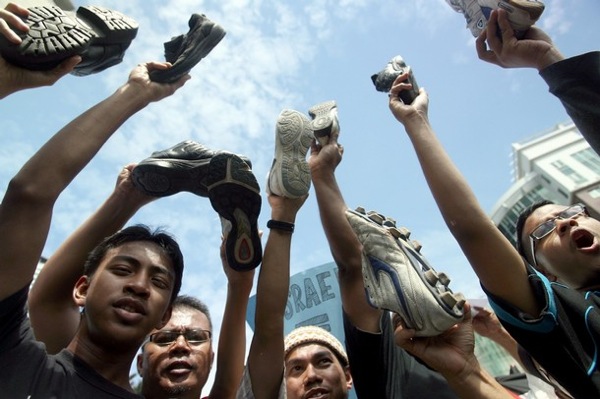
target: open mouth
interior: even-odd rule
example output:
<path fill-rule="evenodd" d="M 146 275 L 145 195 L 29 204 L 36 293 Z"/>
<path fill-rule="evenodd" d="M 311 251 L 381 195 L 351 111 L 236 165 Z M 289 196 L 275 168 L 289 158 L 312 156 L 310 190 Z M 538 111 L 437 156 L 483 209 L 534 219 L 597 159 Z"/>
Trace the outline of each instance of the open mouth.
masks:
<path fill-rule="evenodd" d="M 314 388 L 309 391 L 305 396 L 304 394 L 304 399 L 318 399 L 325 398 L 329 396 L 327 390 L 322 388 Z"/>
<path fill-rule="evenodd" d="M 571 238 L 575 244 L 578 249 L 583 249 L 590 248 L 594 243 L 594 237 L 591 233 L 586 230 L 582 229 L 577 229 L 571 233 Z"/>
<path fill-rule="evenodd" d="M 191 364 L 185 361 L 174 361 L 167 366 L 165 370 L 169 373 L 174 374 L 184 374 L 192 371 L 194 368 Z"/>

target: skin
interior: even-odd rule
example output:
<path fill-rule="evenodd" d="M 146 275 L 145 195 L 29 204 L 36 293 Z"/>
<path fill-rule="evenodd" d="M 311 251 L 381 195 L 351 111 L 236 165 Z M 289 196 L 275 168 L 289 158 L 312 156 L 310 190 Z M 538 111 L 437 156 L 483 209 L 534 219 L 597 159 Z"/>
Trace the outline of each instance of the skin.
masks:
<path fill-rule="evenodd" d="M 576 289 L 585 290 L 596 287 L 600 284 L 600 221 L 585 215 L 579 215 L 570 219 L 556 219 L 556 228 L 547 236 L 536 242 L 536 258 L 539 268 L 550 280 L 560 282 Z M 529 235 L 538 225 L 554 217 L 568 206 L 550 204 L 538 208 L 529 216 L 525 222 L 521 239 L 529 256 L 531 256 L 530 250 Z"/>
<path fill-rule="evenodd" d="M 327 347 L 317 344 L 310 343 L 305 345 L 301 345 L 293 349 L 288 355 L 285 362 L 285 376 L 288 399 L 306 399 L 310 398 L 329 399 L 343 399 L 348 397 L 348 392 L 352 387 L 352 379 L 349 368 L 343 366 L 333 352 Z"/>
<path fill-rule="evenodd" d="M 202 388 L 206 383 L 214 358 L 214 354 L 210 340 L 198 345 L 189 345 L 183 336 L 179 336 L 175 342 L 167 346 L 162 346 L 149 342 L 144 346 L 143 351 L 137 358 L 138 371 L 143 378 L 144 382 L 142 392 L 147 397 L 172 397 L 176 394 L 178 398 L 200 398 Z M 187 329 L 198 328 L 211 331 L 210 323 L 206 315 L 198 310 L 186 307 L 179 307 L 174 309 L 170 321 L 160 330 L 176 330 L 183 331 Z"/>
<path fill-rule="evenodd" d="M 82 276 L 76 284 L 73 293 L 73 299 L 78 306 L 85 308 L 77 333 L 67 348 L 101 374 L 118 385 L 129 386 L 127 368 L 149 330 L 162 328 L 167 322 L 171 314 L 170 299 L 174 284 L 175 275 L 173 266 L 169 258 L 159 246 L 153 243 L 141 241 L 136 241 L 123 244 L 108 251 L 95 273 L 91 276 Z"/>

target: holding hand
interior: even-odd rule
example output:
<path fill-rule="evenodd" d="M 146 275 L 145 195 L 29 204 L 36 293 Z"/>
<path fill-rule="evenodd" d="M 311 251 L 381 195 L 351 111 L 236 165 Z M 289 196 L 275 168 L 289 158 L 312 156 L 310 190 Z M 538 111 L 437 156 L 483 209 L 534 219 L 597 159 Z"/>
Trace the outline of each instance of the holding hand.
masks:
<path fill-rule="evenodd" d="M 506 11 L 501 9 L 492 11 L 486 28 L 476 40 L 476 48 L 478 56 L 481 60 L 497 65 L 503 68 L 519 68 L 528 67 L 535 68 L 539 71 L 554 63 L 564 59 L 562 55 L 554 45 L 549 36 L 542 30 L 534 26 L 527 31 L 522 39 L 517 39 L 508 19 Z"/>

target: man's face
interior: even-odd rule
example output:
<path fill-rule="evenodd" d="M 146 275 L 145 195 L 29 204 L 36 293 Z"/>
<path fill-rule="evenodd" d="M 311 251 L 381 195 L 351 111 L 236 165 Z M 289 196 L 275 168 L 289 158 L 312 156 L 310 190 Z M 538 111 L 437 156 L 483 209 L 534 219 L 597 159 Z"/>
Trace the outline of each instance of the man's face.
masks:
<path fill-rule="evenodd" d="M 555 217 L 568 207 L 560 205 L 551 204 L 538 207 L 526 220 L 523 230 L 522 242 L 531 258 L 535 257 L 539 267 L 552 279 L 556 278 L 559 281 L 576 289 L 593 286 L 600 284 L 600 221 L 582 214 L 566 219 L 558 219 L 554 220 L 556 228 L 546 236 L 535 241 L 535 255 L 531 253 L 531 247 L 529 235 L 537 226 Z"/>
<path fill-rule="evenodd" d="M 75 300 L 79 306 L 85 306 L 86 329 L 91 338 L 100 345 L 115 351 L 135 351 L 144 338 L 152 329 L 162 327 L 170 315 L 169 305 L 175 277 L 173 266 L 169 258 L 159 246 L 153 243 L 144 241 L 133 241 L 109 250 L 91 278 L 84 276 L 78 281 L 74 292 Z"/>
<path fill-rule="evenodd" d="M 287 397 L 291 399 L 306 399 L 311 398 L 326 399 L 344 399 L 348 397 L 348 392 L 352 386 L 352 380 L 349 370 L 343 367 L 333 352 L 328 348 L 319 344 L 306 344 L 294 348 L 288 355 L 285 362 L 285 373 L 287 393 Z"/>
<path fill-rule="evenodd" d="M 138 371 L 143 379 L 142 393 L 148 398 L 167 398 L 177 394 L 181 397 L 199 398 L 203 387 L 206 383 L 214 357 L 211 340 L 201 343 L 190 343 L 180 334 L 171 344 L 159 345 L 153 342 L 149 342 L 144 346 L 143 351 L 138 357 Z M 183 333 L 192 329 L 200 329 L 210 331 L 210 323 L 205 314 L 198 310 L 187 307 L 178 307 L 173 310 L 171 319 L 163 328 L 156 331 L 175 331 Z"/>

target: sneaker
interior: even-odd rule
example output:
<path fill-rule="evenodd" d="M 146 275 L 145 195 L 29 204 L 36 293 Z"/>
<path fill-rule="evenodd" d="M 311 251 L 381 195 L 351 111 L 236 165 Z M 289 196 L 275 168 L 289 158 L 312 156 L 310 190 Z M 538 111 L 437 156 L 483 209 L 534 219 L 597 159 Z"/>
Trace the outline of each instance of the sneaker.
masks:
<path fill-rule="evenodd" d="M 78 76 L 85 76 L 102 71 L 121 62 L 127 49 L 137 34 L 138 26 L 136 21 L 118 12 L 106 8 L 93 6 L 79 7 L 77 12 L 67 11 L 55 6 L 37 6 L 28 8 L 30 15 L 24 20 L 29 28 L 28 32 L 15 31 L 22 39 L 21 44 L 17 45 L 8 41 L 4 36 L 0 34 L 0 53 L 8 61 L 18 66 L 32 70 L 49 70 L 54 68 L 66 59 L 75 55 L 82 55 L 82 60 L 71 73 Z"/>
<path fill-rule="evenodd" d="M 404 74 L 406 70 L 410 73 L 406 82 L 412 84 L 412 89 L 400 92 L 399 98 L 406 104 L 411 104 L 418 95 L 419 93 L 419 88 L 412 72 L 412 70 L 409 65 L 408 67 L 402 57 L 400 55 L 393 57 L 381 71 L 371 76 L 371 79 L 377 91 L 388 93 L 391 90 L 393 83 L 398 76 Z"/>
<path fill-rule="evenodd" d="M 313 118 L 312 125 L 312 129 L 315 137 L 321 146 L 327 145 L 330 135 L 334 132 L 339 132 L 339 123 L 337 113 L 337 107 L 335 101 L 328 101 L 313 106 L 309 110 L 309 115 Z"/>
<path fill-rule="evenodd" d="M 248 164 L 235 154 L 227 153 L 219 153 L 212 158 L 209 165 L 207 180 L 208 194 L 211 204 L 221 217 L 225 246 L 226 259 L 230 267 L 238 271 L 247 271 L 255 268 L 262 262 L 262 248 L 257 223 L 261 207 L 261 199 L 259 185 Z"/>
<path fill-rule="evenodd" d="M 222 39 L 226 33 L 222 27 L 209 19 L 205 15 L 193 14 L 189 21 L 189 30 L 187 34 L 177 36 L 172 38 L 171 41 L 164 43 L 166 61 L 172 64 L 171 68 L 164 70 L 157 70 L 151 71 L 150 76 L 151 80 L 160 83 L 171 83 L 176 81 L 186 74 L 208 54 Z"/>
<path fill-rule="evenodd" d="M 363 246 L 362 257 L 362 271 L 367 298 L 372 306 L 397 313 L 402 319 L 406 327 L 416 330 L 416 336 L 435 336 L 445 331 L 462 319 L 465 300 L 462 294 L 454 294 L 448 287 L 450 280 L 445 274 L 436 272 L 419 252 L 420 245 L 409 239 L 410 232 L 406 228 L 397 229 L 395 221 L 386 219 L 383 215 L 373 212 L 366 212 L 361 207 L 355 211 L 347 210 L 346 215 L 349 222 Z"/>
<path fill-rule="evenodd" d="M 271 169 L 267 178 L 267 192 L 289 198 L 298 198 L 307 194 L 311 184 L 310 170 L 306 159 L 306 155 L 313 139 L 313 133 L 310 127 L 310 120 L 303 114 L 294 110 L 283 110 L 278 118 L 276 128 L 275 153 Z"/>
<path fill-rule="evenodd" d="M 149 157 L 139 163 L 132 172 L 133 183 L 143 192 L 154 197 L 166 197 L 183 191 L 190 192 L 203 197 L 208 197 L 207 178 L 210 160 L 219 153 L 224 153 L 224 151 L 216 151 L 194 141 L 186 140 L 168 149 L 155 152 Z M 240 157 L 251 169 L 251 162 L 247 157 Z"/>
<path fill-rule="evenodd" d="M 507 11 L 509 22 L 519 38 L 538 20 L 545 8 L 544 2 L 537 0 L 446 0 L 449 5 L 456 11 L 464 14 L 467 22 L 467 26 L 474 37 L 478 37 L 485 28 L 491 12 L 493 10 L 501 8 Z"/>

